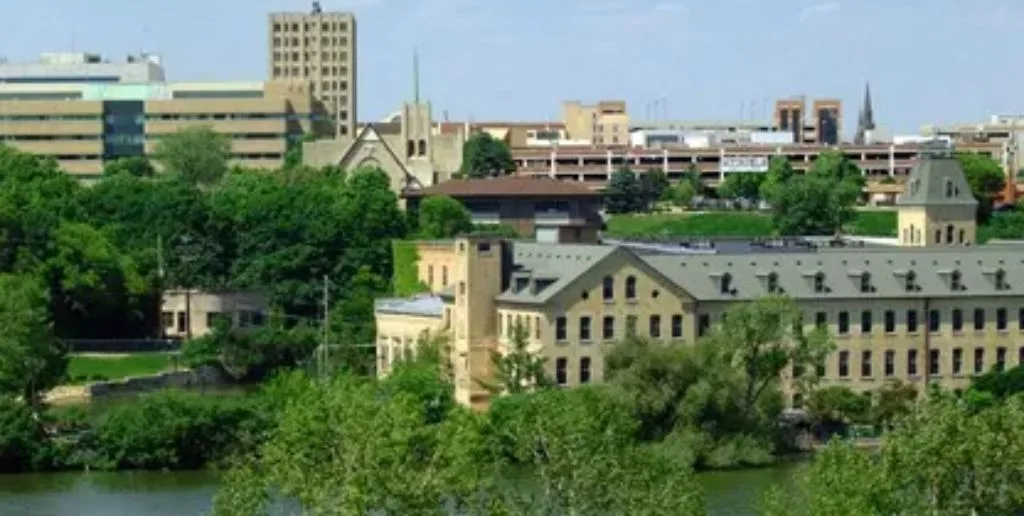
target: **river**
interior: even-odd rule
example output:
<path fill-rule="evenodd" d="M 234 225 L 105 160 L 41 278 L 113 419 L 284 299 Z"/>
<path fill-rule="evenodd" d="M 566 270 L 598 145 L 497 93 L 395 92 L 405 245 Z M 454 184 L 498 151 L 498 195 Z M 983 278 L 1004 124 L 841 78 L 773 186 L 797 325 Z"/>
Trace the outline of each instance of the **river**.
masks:
<path fill-rule="evenodd" d="M 216 473 L 204 471 L 182 472 L 53 473 L 45 474 L 0 475 L 0 515 L 25 516 L 200 516 L 208 513 L 218 482 Z M 800 465 L 791 463 L 763 469 L 701 473 L 699 477 L 706 491 L 709 516 L 753 516 L 757 498 L 764 489 L 773 484 L 788 484 Z"/>

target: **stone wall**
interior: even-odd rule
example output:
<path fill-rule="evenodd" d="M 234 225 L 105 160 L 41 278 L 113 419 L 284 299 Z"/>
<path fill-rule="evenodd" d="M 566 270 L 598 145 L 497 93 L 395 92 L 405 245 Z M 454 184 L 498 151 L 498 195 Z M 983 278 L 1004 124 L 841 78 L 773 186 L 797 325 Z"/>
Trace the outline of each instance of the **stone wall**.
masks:
<path fill-rule="evenodd" d="M 220 370 L 209 366 L 205 366 L 192 370 L 167 372 L 154 375 L 134 377 L 118 380 L 93 383 L 87 386 L 88 397 L 92 399 L 113 396 L 131 394 L 137 394 L 171 388 L 192 388 L 220 386 L 226 384 L 226 378 Z"/>

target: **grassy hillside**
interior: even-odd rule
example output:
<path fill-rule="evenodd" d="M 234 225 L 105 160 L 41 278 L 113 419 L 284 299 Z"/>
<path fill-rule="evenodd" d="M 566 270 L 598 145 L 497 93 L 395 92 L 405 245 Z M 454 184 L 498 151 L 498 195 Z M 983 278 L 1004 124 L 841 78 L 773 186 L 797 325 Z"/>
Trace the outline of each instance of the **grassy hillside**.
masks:
<path fill-rule="evenodd" d="M 754 212 L 729 212 L 635 215 L 622 215 L 614 216 L 608 221 L 606 235 L 613 238 L 632 237 L 667 237 L 684 236 L 707 237 L 768 237 L 774 234 L 770 215 Z M 847 230 L 848 234 L 863 236 L 875 236 L 892 237 L 896 236 L 896 213 L 892 211 L 860 211 L 855 221 Z"/>

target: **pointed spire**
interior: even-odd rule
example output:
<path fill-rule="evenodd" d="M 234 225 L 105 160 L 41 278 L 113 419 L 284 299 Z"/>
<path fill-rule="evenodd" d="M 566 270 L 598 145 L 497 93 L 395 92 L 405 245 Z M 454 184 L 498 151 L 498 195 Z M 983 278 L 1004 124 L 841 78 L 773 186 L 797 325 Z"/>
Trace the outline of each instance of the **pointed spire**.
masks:
<path fill-rule="evenodd" d="M 420 95 L 419 72 L 419 66 L 418 49 L 414 45 L 413 54 L 413 71 L 414 103 L 418 105 L 420 102 Z"/>
<path fill-rule="evenodd" d="M 870 91 L 870 84 L 866 82 L 865 87 L 864 101 L 859 115 L 857 131 L 855 135 L 855 143 L 861 144 L 865 143 L 866 138 L 866 134 L 876 128 L 875 122 L 873 116 L 873 109 Z"/>

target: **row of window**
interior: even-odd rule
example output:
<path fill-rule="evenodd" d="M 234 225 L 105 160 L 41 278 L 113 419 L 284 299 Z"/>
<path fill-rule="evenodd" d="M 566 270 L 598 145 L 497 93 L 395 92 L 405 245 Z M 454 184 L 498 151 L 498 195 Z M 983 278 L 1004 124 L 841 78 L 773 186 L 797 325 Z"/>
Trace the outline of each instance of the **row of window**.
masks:
<path fill-rule="evenodd" d="M 569 374 L 569 363 L 567 357 L 558 357 L 555 361 L 555 380 L 558 385 L 567 385 Z M 590 382 L 592 377 L 591 368 L 592 362 L 590 357 L 582 357 L 579 359 L 578 378 L 578 384 L 586 384 Z"/>
<path fill-rule="evenodd" d="M 945 229 L 945 243 L 962 245 L 967 243 L 965 229 L 956 230 L 952 224 L 948 224 Z M 902 239 L 904 243 L 923 243 L 922 239 L 921 228 L 916 228 L 912 225 L 908 228 L 904 228 L 902 232 Z M 943 229 L 936 229 L 934 232 L 934 244 L 943 244 Z M 954 231 L 958 238 L 954 241 Z"/>
<path fill-rule="evenodd" d="M 955 291 L 967 290 L 962 281 L 962 274 L 959 270 L 944 271 L 939 274 L 945 277 L 950 290 Z M 920 290 L 915 271 L 898 272 L 904 291 L 909 292 L 916 292 Z M 877 291 L 872 281 L 872 275 L 867 272 L 857 273 L 859 292 L 864 293 L 873 293 Z M 991 278 L 996 290 L 1008 290 L 1010 286 L 1006 278 L 1006 273 L 1002 268 L 991 272 Z M 764 279 L 764 286 L 768 293 L 782 293 L 779 283 L 779 275 L 773 272 L 766 275 Z M 825 273 L 817 272 L 812 277 L 814 293 L 827 293 L 831 290 L 826 283 Z M 731 273 L 723 273 L 719 279 L 719 289 L 721 294 L 735 294 L 732 281 L 733 279 Z"/>
<path fill-rule="evenodd" d="M 182 311 L 173 312 L 164 310 L 161 314 L 161 326 L 166 329 L 173 329 L 180 333 L 187 331 L 186 313 Z M 264 321 L 264 317 L 263 313 L 256 311 L 239 311 L 237 314 L 237 323 L 239 327 L 261 326 Z M 223 321 L 232 327 L 235 323 L 235 314 L 220 312 L 205 312 L 206 328 L 214 328 L 219 321 Z"/>
<path fill-rule="evenodd" d="M 13 135 L 0 133 L 0 140 L 9 141 L 102 141 L 115 144 L 140 144 L 148 140 L 157 140 L 168 135 L 115 134 L 64 135 L 44 134 L 23 134 Z M 238 140 L 279 140 L 285 138 L 286 134 L 282 133 L 218 133 L 231 139 Z M 298 139 L 303 138 L 302 134 L 293 136 Z"/>
<path fill-rule="evenodd" d="M 983 308 L 974 308 L 972 315 L 971 326 L 974 331 L 985 331 L 988 319 L 988 311 Z M 850 333 L 851 324 L 849 312 L 842 311 L 837 314 L 836 333 L 840 335 L 845 335 Z M 953 332 L 962 332 L 965 326 L 964 313 L 963 309 L 951 309 L 950 326 Z M 869 310 L 860 312 L 860 334 L 868 334 L 872 332 L 874 325 L 873 312 Z M 915 333 L 919 331 L 918 310 L 906 310 L 905 317 L 906 333 Z M 994 310 L 995 320 L 995 330 L 1000 331 L 1008 331 L 1008 310 L 1004 308 L 998 308 Z M 896 333 L 896 310 L 884 310 L 883 315 L 883 328 L 886 333 Z M 930 332 L 937 332 L 941 330 L 942 320 L 941 311 L 934 309 L 928 312 L 928 328 Z M 815 324 L 820 327 L 828 325 L 828 314 L 824 312 L 816 312 L 815 317 Z M 1024 331 L 1024 308 L 1019 308 L 1018 313 L 1017 329 Z"/>
<path fill-rule="evenodd" d="M 593 341 L 592 325 L 593 321 L 590 316 L 581 316 L 578 321 L 578 340 L 584 343 Z M 617 338 L 615 324 L 616 320 L 615 316 L 608 315 L 601 318 L 601 340 L 612 340 Z M 663 321 L 661 315 L 656 314 L 648 316 L 648 333 L 651 338 L 663 338 Z M 674 339 L 683 339 L 683 318 L 682 314 L 671 315 L 670 322 L 669 336 Z M 566 316 L 560 316 L 555 319 L 555 340 L 561 342 L 568 341 L 568 322 Z M 626 315 L 625 320 L 625 335 L 637 335 L 638 316 L 634 315 Z M 511 335 L 512 319 L 509 316 L 507 323 Z"/>
<path fill-rule="evenodd" d="M 300 29 L 306 32 L 310 32 L 317 28 L 316 22 L 305 22 L 300 24 L 299 22 L 275 22 L 273 25 L 273 32 L 299 32 Z M 322 21 L 319 28 L 324 32 L 331 32 L 344 31 L 348 30 L 348 26 L 347 22 L 341 21 Z"/>
<path fill-rule="evenodd" d="M 929 353 L 927 367 L 930 376 L 937 376 L 942 374 L 941 362 L 942 354 L 940 349 L 930 349 Z M 870 349 L 861 351 L 860 373 L 861 377 L 869 378 L 873 376 L 873 353 Z M 838 353 L 838 377 L 847 379 L 850 375 L 850 351 L 843 350 Z M 951 374 L 956 375 L 964 374 L 963 362 L 964 358 L 964 350 L 960 348 L 953 348 L 952 355 Z M 918 357 L 919 353 L 917 349 L 908 349 L 906 360 L 906 374 L 912 377 L 918 375 Z M 884 377 L 891 377 L 895 375 L 896 365 L 896 350 L 886 350 L 884 354 Z M 976 347 L 973 354 L 973 374 L 981 374 L 985 372 L 985 348 Z M 1000 372 L 1006 369 L 1007 353 L 1007 348 L 1000 347 L 996 349 L 995 369 Z M 1024 345 L 1018 349 L 1018 365 L 1024 365 Z M 794 376 L 799 376 L 800 371 L 794 371 Z M 819 370 L 819 374 L 824 372 Z"/>

